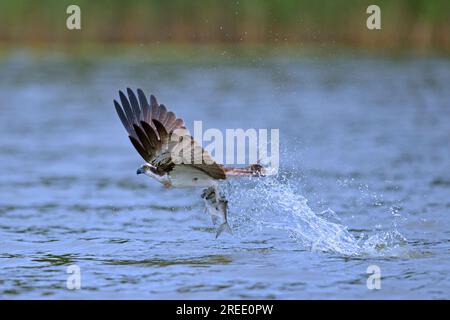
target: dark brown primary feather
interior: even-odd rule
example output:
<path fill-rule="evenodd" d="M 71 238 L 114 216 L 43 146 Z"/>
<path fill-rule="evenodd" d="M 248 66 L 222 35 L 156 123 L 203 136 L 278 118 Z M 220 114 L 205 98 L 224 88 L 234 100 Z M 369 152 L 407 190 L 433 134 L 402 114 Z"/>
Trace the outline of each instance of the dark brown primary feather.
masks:
<path fill-rule="evenodd" d="M 183 120 L 170 111 L 163 105 L 159 105 L 155 96 L 150 95 L 150 104 L 141 88 L 137 90 L 137 96 L 130 88 L 126 88 L 128 97 L 120 90 L 119 94 L 121 105 L 114 99 L 114 106 L 123 125 L 127 131 L 131 142 L 143 159 L 156 166 L 161 174 L 171 171 L 176 164 L 172 160 L 173 152 L 179 143 L 171 141 L 171 134 L 177 134 L 178 129 L 182 129 L 186 132 Z M 190 159 L 193 162 L 186 161 L 177 165 L 188 165 L 204 172 L 213 178 L 218 179 L 225 179 L 226 177 L 223 167 L 213 161 L 209 154 L 188 135 L 187 136 L 191 142 L 191 150 Z M 194 160 L 196 159 L 201 159 L 195 163 Z"/>
<path fill-rule="evenodd" d="M 137 89 L 137 91 L 139 99 L 139 103 L 142 109 L 142 112 L 140 120 L 143 121 L 141 120 L 151 119 L 151 113 L 149 104 L 145 95 L 141 89 Z"/>
<path fill-rule="evenodd" d="M 153 141 L 151 142 L 147 134 L 139 126 L 135 125 L 134 124 L 134 128 L 137 135 L 140 143 L 145 151 L 146 151 L 146 155 L 145 159 L 146 159 L 150 158 L 151 160 L 152 155 L 156 153 L 156 145 Z"/>
<path fill-rule="evenodd" d="M 150 124 L 144 121 L 141 121 L 141 126 L 143 129 L 146 135 L 151 146 L 155 149 L 159 149 L 159 138 L 155 130 Z"/>
<path fill-rule="evenodd" d="M 162 145 L 168 145 L 169 141 L 169 134 L 167 131 L 167 130 L 163 124 L 159 121 L 155 119 L 153 119 L 153 123 L 156 128 L 156 129 Z"/>
<path fill-rule="evenodd" d="M 135 148 L 141 156 L 142 158 L 147 159 L 149 158 L 149 156 L 146 150 L 145 150 L 137 139 L 131 136 L 129 136 L 129 138 L 131 142 Z"/>
<path fill-rule="evenodd" d="M 150 98 L 150 105 L 145 95 L 141 89 L 137 89 L 137 95 L 129 88 L 127 88 L 127 95 L 120 91 L 119 92 L 120 103 L 114 99 L 115 108 L 123 125 L 127 131 L 129 135 L 140 141 L 135 129 L 135 125 L 143 129 L 141 123 L 145 122 L 151 126 L 155 131 L 156 129 L 152 121 L 154 118 L 163 124 L 163 125 L 169 133 L 178 128 L 184 128 L 184 121 L 181 119 L 176 117 L 173 112 L 168 113 L 165 106 L 158 104 L 156 99 L 152 94 Z"/>

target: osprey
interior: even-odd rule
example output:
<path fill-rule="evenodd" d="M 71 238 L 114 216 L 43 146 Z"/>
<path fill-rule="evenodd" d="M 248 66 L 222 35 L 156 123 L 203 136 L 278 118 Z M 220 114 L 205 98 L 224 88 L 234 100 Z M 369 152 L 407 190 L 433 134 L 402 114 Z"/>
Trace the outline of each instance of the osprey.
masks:
<path fill-rule="evenodd" d="M 178 118 L 162 104 L 158 104 L 154 95 L 150 95 L 150 103 L 141 89 L 137 89 L 137 96 L 131 89 L 127 88 L 127 96 L 119 90 L 120 103 L 114 100 L 115 108 L 122 123 L 128 133 L 131 142 L 137 151 L 146 162 L 137 169 L 137 174 L 144 174 L 155 179 L 168 188 L 173 187 L 204 188 L 201 197 L 205 200 L 206 210 L 210 213 L 214 225 L 219 224 L 216 235 L 216 239 L 225 230 L 231 233 L 227 218 L 227 201 L 222 193 L 218 189 L 218 183 L 230 176 L 256 176 L 263 175 L 263 169 L 261 165 L 255 164 L 245 168 L 234 168 L 226 167 L 215 162 L 205 149 L 196 143 L 185 127 L 182 119 Z"/>

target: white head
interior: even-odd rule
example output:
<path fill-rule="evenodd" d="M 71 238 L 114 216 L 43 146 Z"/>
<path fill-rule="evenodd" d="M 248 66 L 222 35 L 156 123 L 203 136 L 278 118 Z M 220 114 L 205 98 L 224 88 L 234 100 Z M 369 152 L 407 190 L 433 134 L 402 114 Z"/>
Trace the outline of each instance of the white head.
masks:
<path fill-rule="evenodd" d="M 165 186 L 167 187 L 171 187 L 172 185 L 170 179 L 167 174 L 163 174 L 163 175 L 157 171 L 157 167 L 154 166 L 148 163 L 145 163 L 138 168 L 136 173 L 139 175 L 140 174 L 144 174 L 148 176 L 153 178 L 161 183 Z"/>
<path fill-rule="evenodd" d="M 144 163 L 137 169 L 136 173 L 137 175 L 142 174 L 144 174 L 151 177 L 156 178 L 155 175 L 158 175 L 156 167 L 148 163 Z"/>

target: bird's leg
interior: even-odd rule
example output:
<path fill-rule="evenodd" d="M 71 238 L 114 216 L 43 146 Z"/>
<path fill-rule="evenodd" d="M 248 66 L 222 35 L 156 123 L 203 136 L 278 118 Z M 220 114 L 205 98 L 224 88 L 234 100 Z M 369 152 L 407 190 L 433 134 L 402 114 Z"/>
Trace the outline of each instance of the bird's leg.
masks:
<path fill-rule="evenodd" d="M 172 183 L 168 175 L 168 174 L 161 175 L 157 174 L 157 172 L 156 167 L 152 166 L 151 170 L 146 172 L 145 174 L 155 179 L 161 183 L 166 187 L 168 188 L 172 186 Z"/>
<path fill-rule="evenodd" d="M 167 188 L 170 188 L 172 185 L 172 183 L 168 175 L 166 173 L 164 176 L 163 175 L 159 181 Z"/>

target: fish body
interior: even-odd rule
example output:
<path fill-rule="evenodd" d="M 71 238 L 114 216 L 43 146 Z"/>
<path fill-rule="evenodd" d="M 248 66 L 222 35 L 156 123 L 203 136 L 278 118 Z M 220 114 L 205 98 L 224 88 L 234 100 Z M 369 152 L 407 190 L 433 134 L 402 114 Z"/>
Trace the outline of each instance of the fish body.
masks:
<path fill-rule="evenodd" d="M 204 190 L 201 196 L 205 202 L 206 210 L 210 213 L 213 224 L 218 226 L 216 234 L 216 238 L 224 231 L 231 233 L 232 232 L 227 220 L 228 202 L 224 196 L 224 195 L 220 193 L 216 186 L 210 186 Z"/>

